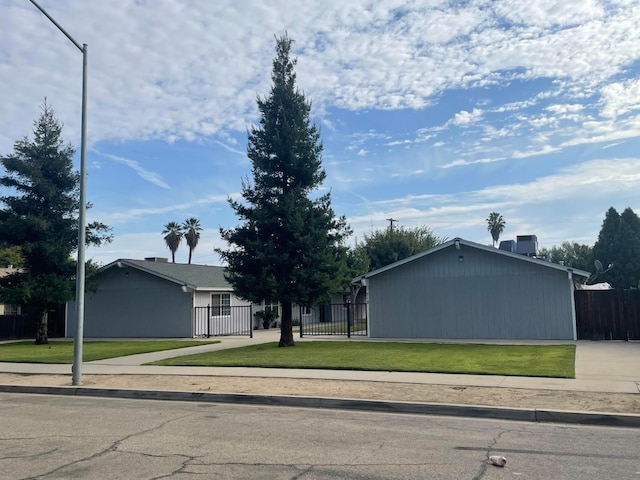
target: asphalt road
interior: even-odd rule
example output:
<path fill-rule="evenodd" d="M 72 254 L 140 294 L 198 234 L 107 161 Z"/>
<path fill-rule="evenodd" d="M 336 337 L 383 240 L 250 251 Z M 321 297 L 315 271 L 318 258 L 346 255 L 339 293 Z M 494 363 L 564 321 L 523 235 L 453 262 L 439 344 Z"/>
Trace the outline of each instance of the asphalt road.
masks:
<path fill-rule="evenodd" d="M 0 394 L 0 478 L 5 479 L 199 479 L 295 479 L 299 480 L 430 479 L 640 479 L 640 436 L 637 429 L 554 425 L 460 418 L 277 407 L 99 398 L 81 398 L 38 395 Z M 494 467 L 485 461 L 488 454 L 503 454 L 509 459 L 505 469 Z"/>

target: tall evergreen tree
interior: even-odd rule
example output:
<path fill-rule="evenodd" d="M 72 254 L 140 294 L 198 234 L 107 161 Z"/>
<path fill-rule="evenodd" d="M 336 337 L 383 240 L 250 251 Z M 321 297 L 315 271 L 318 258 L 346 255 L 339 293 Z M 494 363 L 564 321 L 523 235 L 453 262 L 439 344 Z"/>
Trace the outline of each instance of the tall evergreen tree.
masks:
<path fill-rule="evenodd" d="M 227 277 L 239 296 L 258 302 L 264 300 L 280 302 L 282 307 L 280 347 L 295 345 L 292 328 L 292 304 L 311 305 L 326 300 L 340 286 L 334 274 L 342 269 L 347 256 L 344 240 L 349 233 L 344 217 L 336 218 L 332 209 L 329 193 L 312 199 L 308 196 L 320 186 L 326 176 L 321 163 L 322 146 L 318 129 L 310 120 L 311 105 L 297 88 L 294 68 L 297 59 L 289 57 L 293 40 L 286 35 L 276 39 L 276 54 L 272 66 L 272 86 L 268 97 L 256 99 L 261 118 L 259 126 L 250 128 L 248 142 L 248 156 L 252 163 L 253 183 L 244 180 L 242 186 L 243 202 L 230 200 L 230 205 L 244 223 L 236 228 L 220 230 L 221 236 L 231 247 L 227 250 L 217 250 L 227 265 Z"/>
<path fill-rule="evenodd" d="M 64 145 L 61 137 L 62 125 L 56 118 L 53 109 L 44 102 L 42 115 L 34 123 L 34 139 L 30 141 L 27 137 L 14 143 L 14 153 L 0 158 L 5 173 L 0 179 L 0 184 L 10 193 L 0 198 L 0 244 L 19 247 L 23 262 L 19 271 L 0 280 L 0 298 L 5 303 L 23 305 L 32 310 L 38 319 L 36 338 L 36 344 L 48 343 L 47 327 L 49 311 L 74 297 L 76 266 L 71 254 L 77 249 L 79 201 L 79 174 L 73 171 L 72 158 L 75 150 L 69 145 Z M 86 243 L 96 245 L 110 241 L 109 227 L 99 222 L 93 222 L 87 226 Z"/>
<path fill-rule="evenodd" d="M 615 267 L 609 272 L 613 274 L 615 284 L 620 288 L 640 288 L 640 220 L 631 208 L 626 208 L 620 215 L 620 220 L 618 232 L 618 244 L 619 248 L 614 263 Z"/>
<path fill-rule="evenodd" d="M 618 268 L 617 261 L 618 239 L 618 234 L 620 223 L 620 215 L 614 207 L 610 207 L 606 213 L 596 242 L 593 249 L 593 258 L 605 266 L 614 262 L 614 268 Z M 615 282 L 613 276 L 613 272 L 609 271 L 607 274 L 596 279 L 601 282 L 607 281 L 615 288 Z"/>
<path fill-rule="evenodd" d="M 598 281 L 605 281 L 615 288 L 623 289 L 639 287 L 640 277 L 640 220 L 631 208 L 626 208 L 621 215 L 612 206 L 607 212 L 600 231 L 597 242 L 594 246 L 594 259 L 598 260 L 605 266 L 612 262 L 614 267 L 598 278 Z"/>

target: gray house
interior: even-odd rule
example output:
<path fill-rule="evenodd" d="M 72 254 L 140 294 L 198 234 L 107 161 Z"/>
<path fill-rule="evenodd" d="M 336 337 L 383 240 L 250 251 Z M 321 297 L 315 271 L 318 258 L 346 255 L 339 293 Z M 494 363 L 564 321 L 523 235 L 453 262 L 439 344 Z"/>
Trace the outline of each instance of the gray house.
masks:
<path fill-rule="evenodd" d="M 21 306 L 15 305 L 6 305 L 0 304 L 0 316 L 5 315 L 21 315 Z M 17 270 L 11 266 L 7 268 L 0 268 L 0 278 L 15 273 Z"/>
<path fill-rule="evenodd" d="M 152 258 L 144 260 L 119 260 L 106 265 L 91 279 L 96 291 L 85 295 L 84 335 L 89 338 L 186 338 L 209 335 L 222 335 L 249 332 L 253 323 L 251 303 L 237 297 L 224 277 L 224 267 L 167 263 L 165 259 Z M 75 305 L 71 301 L 67 307 L 67 327 L 66 336 L 72 336 L 76 330 Z"/>
<path fill-rule="evenodd" d="M 368 316 L 370 337 L 382 338 L 485 339 L 549 339 L 576 340 L 576 328 L 574 292 L 576 283 L 583 283 L 590 273 L 457 238 L 437 247 L 368 273 L 354 280 L 354 284 L 366 287 L 369 306 Z"/>

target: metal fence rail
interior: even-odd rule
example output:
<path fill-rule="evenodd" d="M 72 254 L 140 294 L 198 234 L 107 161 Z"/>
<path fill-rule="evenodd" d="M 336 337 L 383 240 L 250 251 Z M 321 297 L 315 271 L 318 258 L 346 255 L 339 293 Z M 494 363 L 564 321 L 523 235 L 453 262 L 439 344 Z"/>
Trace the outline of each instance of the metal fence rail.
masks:
<path fill-rule="evenodd" d="M 252 315 L 251 306 L 233 306 L 215 307 L 207 306 L 205 307 L 194 307 L 194 336 L 199 337 L 242 335 L 253 337 L 252 322 Z"/>
<path fill-rule="evenodd" d="M 19 339 L 35 337 L 36 329 L 36 323 L 32 316 L 24 315 L 0 315 L 0 339 Z"/>
<path fill-rule="evenodd" d="M 24 313 L 20 315 L 0 315 L 0 340 L 29 339 L 35 338 L 37 325 L 36 318 L 31 314 Z M 64 305 L 48 311 L 48 338 L 64 337 L 65 333 L 65 324 L 66 318 Z"/>
<path fill-rule="evenodd" d="M 307 335 L 344 335 L 348 337 L 355 336 L 367 336 L 367 303 L 346 303 L 342 304 L 337 304 L 323 305 L 311 308 L 301 306 L 299 315 L 300 321 L 300 337 Z"/>

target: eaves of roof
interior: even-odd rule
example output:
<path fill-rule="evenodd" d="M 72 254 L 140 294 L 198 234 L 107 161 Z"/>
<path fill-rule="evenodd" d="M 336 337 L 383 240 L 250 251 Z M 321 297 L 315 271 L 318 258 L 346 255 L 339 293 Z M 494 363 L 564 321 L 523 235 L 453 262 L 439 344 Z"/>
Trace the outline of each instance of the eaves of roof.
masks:
<path fill-rule="evenodd" d="M 532 258 L 527 256 L 498 249 L 459 238 L 455 238 L 433 248 L 398 261 L 394 263 L 359 276 L 353 279 L 352 283 L 357 283 L 363 279 L 367 279 L 403 265 L 427 256 L 432 255 L 442 250 L 452 247 L 456 248 L 456 244 L 460 247 L 464 246 L 480 250 L 497 255 L 501 255 L 521 261 L 528 262 L 544 267 L 551 268 L 582 277 L 587 278 L 592 274 L 585 271 L 568 267 L 540 259 Z"/>
<path fill-rule="evenodd" d="M 187 264 L 179 264 L 149 261 L 143 260 L 119 259 L 103 267 L 103 271 L 108 269 L 129 267 L 197 291 L 211 291 L 209 290 L 234 291 L 231 285 L 224 277 L 224 267 Z"/>

